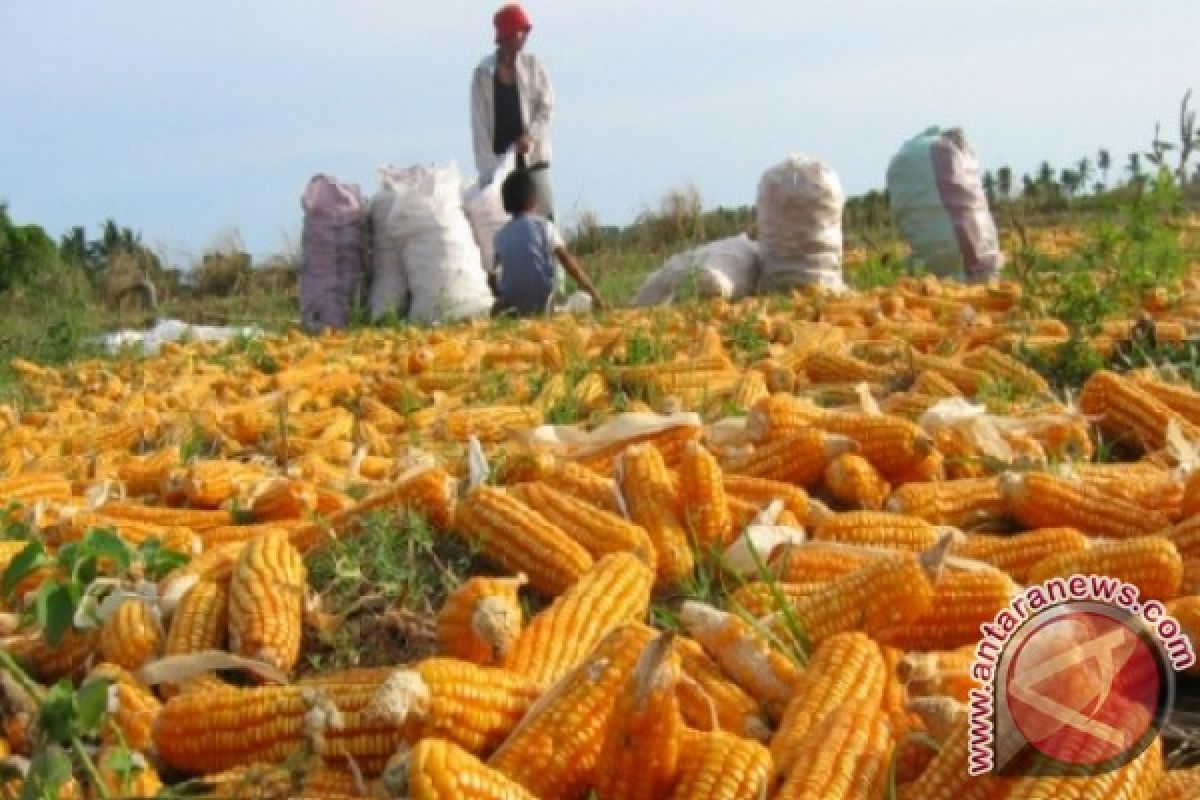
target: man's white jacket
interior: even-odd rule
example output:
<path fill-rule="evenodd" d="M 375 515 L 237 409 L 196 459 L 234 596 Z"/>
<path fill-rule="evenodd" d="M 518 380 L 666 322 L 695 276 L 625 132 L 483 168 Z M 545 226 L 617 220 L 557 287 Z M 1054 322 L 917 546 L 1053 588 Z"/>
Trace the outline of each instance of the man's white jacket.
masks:
<path fill-rule="evenodd" d="M 528 165 L 550 163 L 552 154 L 550 132 L 554 101 L 553 89 L 545 69 L 532 53 L 520 52 L 516 62 L 517 84 L 525 129 L 532 140 L 532 150 L 526 157 Z M 474 71 L 471 93 L 471 114 L 473 143 L 476 166 L 481 181 L 487 182 L 504 157 L 494 154 L 495 109 L 494 104 L 494 78 L 498 56 L 493 52 L 481 62 Z"/>

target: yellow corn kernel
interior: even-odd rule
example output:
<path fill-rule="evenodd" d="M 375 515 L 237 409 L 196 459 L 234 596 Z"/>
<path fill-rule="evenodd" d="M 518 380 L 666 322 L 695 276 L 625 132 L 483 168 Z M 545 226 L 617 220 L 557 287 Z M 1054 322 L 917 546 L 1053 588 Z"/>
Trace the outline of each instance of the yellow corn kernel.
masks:
<path fill-rule="evenodd" d="M 1074 527 L 1085 534 L 1113 538 L 1127 538 L 1154 533 L 1168 527 L 1169 522 L 1163 514 L 1147 510 L 1103 493 L 1097 489 L 1046 473 L 1006 473 L 1000 480 L 1010 515 L 1029 528 Z"/>
<path fill-rule="evenodd" d="M 598 796 L 615 800 L 657 800 L 667 794 L 675 784 L 679 762 L 679 741 L 684 725 L 675 688 L 680 678 L 679 658 L 673 651 L 673 634 L 665 633 L 647 645 L 617 698 L 597 761 L 595 787 Z"/>
<path fill-rule="evenodd" d="M 921 518 L 931 523 L 969 529 L 995 523 L 1005 516 L 1007 507 L 1000 483 L 994 476 L 934 482 L 909 483 L 897 488 L 886 503 L 886 509 L 893 512 Z"/>
<path fill-rule="evenodd" d="M 847 437 L 827 434 L 817 428 L 806 428 L 762 444 L 749 453 L 735 455 L 725 459 L 721 466 L 726 472 L 757 478 L 764 478 L 803 487 L 811 486 L 819 481 L 830 461 L 839 455 L 856 450 L 856 444 Z"/>
<path fill-rule="evenodd" d="M 650 629 L 640 625 L 628 625 L 613 630 L 586 660 L 549 690 L 489 760 L 488 765 L 518 782 L 537 797 L 582 800 L 594 782 L 596 765 L 616 696 L 632 671 L 642 650 L 655 635 Z"/>
<path fill-rule="evenodd" d="M 115 704 L 111 703 L 109 710 L 112 727 L 106 726 L 102 731 L 102 737 L 106 744 L 117 744 L 119 740 L 134 750 L 145 750 L 152 745 L 152 730 L 162 705 L 152 692 L 128 672 L 116 665 L 102 663 L 91 670 L 87 679 L 101 678 L 109 681 L 115 688 Z"/>
<path fill-rule="evenodd" d="M 932 438 L 913 422 L 900 417 L 839 411 L 826 413 L 815 424 L 829 433 L 848 437 L 857 444 L 857 453 L 871 463 L 885 480 L 898 485 L 909 480 L 935 450 Z"/>
<path fill-rule="evenodd" d="M 286 673 L 291 671 L 299 657 L 303 627 L 307 573 L 303 560 L 283 532 L 268 532 L 249 542 L 242 551 L 234 568 L 229 591 L 229 641 L 233 651 L 247 657 L 260 660 Z"/>
<path fill-rule="evenodd" d="M 730 541 L 733 531 L 733 522 L 727 506 L 722 471 L 715 457 L 699 443 L 693 441 L 686 444 L 679 470 L 679 503 L 690 528 L 696 546 L 703 549 L 726 546 Z"/>
<path fill-rule="evenodd" d="M 860 798 L 882 798 L 887 788 L 889 770 L 895 745 L 885 714 L 877 702 L 852 701 L 828 714 L 808 735 L 798 742 L 788 776 L 775 797 L 781 800 L 856 800 Z"/>
<path fill-rule="evenodd" d="M 388 763 L 382 781 L 390 796 L 411 798 L 417 800 L 535 800 L 534 796 L 517 783 L 502 773 L 489 767 L 474 756 L 452 742 L 431 737 L 422 739 L 409 750 L 403 750 Z"/>
<path fill-rule="evenodd" d="M 510 488 L 512 494 L 531 508 L 535 508 L 551 522 L 560 528 L 586 549 L 593 558 L 598 559 L 611 553 L 632 552 L 653 569 L 656 563 L 655 549 L 645 529 L 610 511 L 539 481 L 519 484 Z"/>
<path fill-rule="evenodd" d="M 969 534 L 963 539 L 951 544 L 950 555 L 985 563 L 1004 571 L 1019 583 L 1027 583 L 1030 569 L 1037 563 L 1051 555 L 1083 552 L 1087 546 L 1087 540 L 1080 532 L 1072 528 L 1043 528 L 1022 533 L 993 535 L 987 534 Z"/>
<path fill-rule="evenodd" d="M 1173 421 L 1190 442 L 1200 440 L 1200 430 L 1139 385 L 1112 372 L 1102 370 L 1094 373 L 1084 386 L 1079 398 L 1079 408 L 1086 415 L 1098 418 L 1097 425 L 1105 434 L 1120 442 L 1139 447 L 1148 453 L 1165 448 L 1168 424 Z"/>
<path fill-rule="evenodd" d="M 551 596 L 557 596 L 569 588 L 593 566 L 593 560 L 586 550 L 557 526 L 503 489 L 482 485 L 473 490 L 458 506 L 454 528 L 456 533 L 471 542 L 477 542 L 483 555 L 512 573 L 522 573 L 528 576 L 530 587 Z"/>
<path fill-rule="evenodd" d="M 889 549 L 915 553 L 923 552 L 934 546 L 945 530 L 918 518 L 883 512 L 859 511 L 831 515 L 817 524 L 813 530 L 813 540 Z"/>
<path fill-rule="evenodd" d="M 1170 600 L 1179 594 L 1184 572 L 1183 560 L 1173 543 L 1166 537 L 1154 535 L 1109 542 L 1100 542 L 1081 552 L 1052 554 L 1030 568 L 1029 581 L 1033 585 L 1057 577 L 1069 577 L 1076 574 L 1104 576 L 1137 586 L 1143 599 Z"/>
<path fill-rule="evenodd" d="M 675 488 L 659 451 L 652 445 L 634 445 L 627 449 L 620 463 L 618 480 L 631 520 L 646 530 L 655 549 L 657 581 L 660 585 L 670 585 L 692 574 L 695 562 L 686 531 L 676 511 L 678 504 Z"/>
<path fill-rule="evenodd" d="M 891 491 L 890 486 L 868 460 L 856 454 L 845 453 L 832 460 L 826 468 L 824 479 L 825 485 L 833 498 L 849 507 L 870 510 L 880 510 Z"/>
<path fill-rule="evenodd" d="M 829 715 L 836 713 L 844 703 L 860 700 L 877 707 L 881 704 L 888 675 L 882 652 L 877 644 L 863 633 L 846 633 L 831 637 L 818 646 L 796 682 L 775 736 L 771 740 L 772 773 L 773 781 L 780 782 L 787 780 L 809 737 Z"/>
<path fill-rule="evenodd" d="M 1017 591 L 1017 586 L 1006 573 L 989 568 L 975 570 L 946 569 L 935 583 L 932 605 L 923 615 L 894 624 L 877 632 L 875 637 L 882 643 L 906 650 L 945 650 L 976 642 L 979 638 L 980 627 L 994 619 L 1011 601 Z"/>
<path fill-rule="evenodd" d="M 131 598 L 123 601 L 103 624 L 100 633 L 100 654 L 104 660 L 129 670 L 136 670 L 157 655 L 162 644 L 163 632 L 157 609 L 144 600 Z"/>
<path fill-rule="evenodd" d="M 767 749 L 761 744 L 723 731 L 697 732 L 684 730 L 680 740 L 679 780 L 669 800 L 732 800 L 761 797 L 766 792 L 770 759 Z"/>
<path fill-rule="evenodd" d="M 513 646 L 504 662 L 506 666 L 544 687 L 555 682 L 578 665 L 610 631 L 622 625 L 641 620 L 647 612 L 654 579 L 651 569 L 630 553 L 615 553 L 601 559 L 549 607 L 535 616 Z"/>

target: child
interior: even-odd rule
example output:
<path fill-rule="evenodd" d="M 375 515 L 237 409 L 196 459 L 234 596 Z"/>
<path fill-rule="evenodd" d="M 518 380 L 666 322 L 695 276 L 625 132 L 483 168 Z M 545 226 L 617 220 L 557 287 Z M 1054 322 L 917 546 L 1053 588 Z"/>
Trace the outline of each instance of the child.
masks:
<path fill-rule="evenodd" d="M 526 170 L 517 170 L 510 174 L 501 188 L 505 210 L 513 216 L 495 236 L 494 245 L 496 262 L 491 284 L 498 299 L 492 313 L 541 314 L 550 310 L 557 294 L 561 293 L 563 280 L 557 261 L 593 299 L 598 310 L 607 310 L 607 305 L 577 261 L 569 252 L 555 224 L 537 213 L 537 192 L 535 182 Z"/>

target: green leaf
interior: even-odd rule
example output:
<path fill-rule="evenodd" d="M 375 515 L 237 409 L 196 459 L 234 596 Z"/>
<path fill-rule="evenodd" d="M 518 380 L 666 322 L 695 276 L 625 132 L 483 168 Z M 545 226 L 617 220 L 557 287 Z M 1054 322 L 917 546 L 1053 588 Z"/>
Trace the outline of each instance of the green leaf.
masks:
<path fill-rule="evenodd" d="M 110 680 L 106 678 L 98 678 L 85 683 L 76 694 L 76 722 L 79 733 L 92 733 L 98 730 L 107 713 L 109 688 L 111 684 Z"/>
<path fill-rule="evenodd" d="M 40 542 L 33 541 L 20 551 L 12 560 L 4 571 L 0 591 L 6 599 L 10 598 L 18 585 L 38 569 L 47 565 L 49 561 L 44 548 Z"/>
<path fill-rule="evenodd" d="M 72 624 L 76 604 L 72 599 L 71 588 L 56 581 L 48 581 L 39 588 L 36 598 L 35 607 L 36 618 L 42 627 L 46 641 L 50 646 L 55 647 L 61 642 L 63 636 Z"/>
<path fill-rule="evenodd" d="M 127 570 L 132 561 L 132 554 L 127 544 L 111 528 L 98 528 L 89 531 L 83 541 L 83 549 L 87 555 L 100 559 L 109 559 L 116 563 L 121 570 Z"/>
<path fill-rule="evenodd" d="M 72 766 L 68 755 L 56 746 L 35 755 L 30 764 L 29 772 L 20 796 L 21 800 L 58 800 L 61 788 L 72 776 Z"/>
<path fill-rule="evenodd" d="M 68 744 L 74 735 L 75 699 L 73 688 L 69 680 L 64 679 L 55 684 L 44 696 L 39 710 L 38 721 L 39 727 L 51 741 L 63 745 Z"/>
<path fill-rule="evenodd" d="M 164 547 L 158 538 L 154 537 L 143 541 L 137 548 L 137 556 L 143 565 L 147 579 L 155 581 L 159 580 L 172 571 L 186 565 L 190 560 L 190 556 Z"/>

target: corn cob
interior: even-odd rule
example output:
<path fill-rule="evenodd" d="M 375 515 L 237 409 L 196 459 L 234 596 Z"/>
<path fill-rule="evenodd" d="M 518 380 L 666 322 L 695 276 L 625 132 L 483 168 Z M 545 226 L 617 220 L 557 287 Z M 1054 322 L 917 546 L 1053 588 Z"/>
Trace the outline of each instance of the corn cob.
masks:
<path fill-rule="evenodd" d="M 410 742 L 431 736 L 444 738 L 477 755 L 486 756 L 505 740 L 538 698 L 540 690 L 533 682 L 509 670 L 476 666 L 465 661 L 443 658 L 428 658 L 407 669 L 396 671 L 381 686 L 367 711 L 374 724 L 383 723 L 396 729 L 405 728 Z"/>
<path fill-rule="evenodd" d="M 316 491 L 309 485 L 301 481 L 282 478 L 275 478 L 262 481 L 251 490 L 247 506 L 249 514 L 255 522 L 264 523 L 281 520 L 302 519 L 317 511 L 318 500 Z"/>
<path fill-rule="evenodd" d="M 735 499 L 753 504 L 756 509 L 762 509 L 777 500 L 782 501 L 784 510 L 789 512 L 802 523 L 808 519 L 810 507 L 808 494 L 802 489 L 791 484 L 743 475 L 725 473 L 723 477 L 724 488 L 729 504 Z"/>
<path fill-rule="evenodd" d="M 605 406 L 609 398 L 609 394 L 607 384 L 601 374 L 597 372 L 589 372 L 580 379 L 570 390 L 570 396 L 581 407 L 590 411 L 599 409 Z"/>
<path fill-rule="evenodd" d="M 99 641 L 101 658 L 118 666 L 130 670 L 136 670 L 156 656 L 162 644 L 163 636 L 162 626 L 157 609 L 141 599 L 130 598 L 123 601 L 101 627 Z"/>
<path fill-rule="evenodd" d="M 804 487 L 813 485 L 821 478 L 829 462 L 838 455 L 854 451 L 856 446 L 851 439 L 841 436 L 829 435 L 816 428 L 807 428 L 770 441 L 755 448 L 754 452 L 728 457 L 721 465 L 726 472 L 757 478 L 763 478 Z"/>
<path fill-rule="evenodd" d="M 969 570 L 945 570 L 935 585 L 932 605 L 925 614 L 882 629 L 875 634 L 879 641 L 905 650 L 945 650 L 972 643 L 979 639 L 980 626 L 994 619 L 998 613 L 1009 605 L 1018 588 L 1008 575 L 993 569 Z"/>
<path fill-rule="evenodd" d="M 888 773 L 895 745 L 886 717 L 876 703 L 858 701 L 850 703 L 828 714 L 821 723 L 796 745 L 796 754 L 786 780 L 775 797 L 784 800 L 883 800 L 888 785 Z"/>
<path fill-rule="evenodd" d="M 228 580 L 213 580 L 202 578 L 194 583 L 183 596 L 171 619 L 163 649 L 164 656 L 180 655 L 224 649 L 228 630 Z M 166 683 L 162 688 L 165 697 L 173 694 L 179 688 Z"/>
<path fill-rule="evenodd" d="M 1180 512 L 1182 519 L 1190 519 L 1200 513 L 1200 470 L 1196 470 L 1189 475 L 1185 483 Z"/>
<path fill-rule="evenodd" d="M 244 487 L 248 487 L 265 476 L 263 470 L 235 461 L 214 460 L 195 462 L 188 468 L 181 490 L 191 506 L 202 509 L 216 509 L 230 500 Z"/>
<path fill-rule="evenodd" d="M 807 542 L 797 545 L 786 545 L 771 556 L 768 567 L 780 582 L 803 585 L 815 583 L 824 583 L 857 571 L 873 560 L 887 554 L 866 548 L 827 542 Z"/>
<path fill-rule="evenodd" d="M 888 511 L 922 518 L 933 524 L 949 525 L 966 529 L 995 522 L 1003 518 L 1006 512 L 1006 504 L 999 481 L 993 477 L 922 483 L 911 483 L 898 487 L 885 504 Z"/>
<path fill-rule="evenodd" d="M 876 470 L 867 459 L 853 453 L 845 453 L 832 460 L 827 467 L 824 476 L 824 483 L 833 498 L 851 508 L 874 510 L 881 509 L 890 492 L 890 486 Z"/>
<path fill-rule="evenodd" d="M 825 410 L 805 399 L 779 392 L 762 399 L 747 413 L 746 431 L 753 442 L 761 444 L 775 439 L 792 435 L 813 425 L 825 414 Z"/>
<path fill-rule="evenodd" d="M 777 614 L 770 617 L 771 627 L 782 635 L 789 635 L 790 616 L 809 643 L 815 646 L 836 633 L 860 630 L 872 634 L 908 619 L 917 618 L 927 612 L 933 601 L 934 590 L 928 560 L 905 554 L 875 559 L 859 570 L 834 580 L 821 592 L 798 598 L 792 605 L 789 615 Z"/>
<path fill-rule="evenodd" d="M 628 440 L 618 441 L 578 459 L 578 463 L 596 472 L 606 475 L 613 474 L 618 461 L 626 451 L 635 446 L 653 446 L 659 453 L 665 465 L 669 467 L 675 467 L 681 459 L 683 450 L 687 443 L 698 438 L 702 431 L 702 427 L 684 424 L 675 426 L 659 432 L 638 436 Z"/>
<path fill-rule="evenodd" d="M 909 696 L 913 698 L 945 696 L 963 704 L 969 703 L 970 690 L 979 688 L 979 683 L 970 675 L 975 659 L 975 645 L 949 651 L 914 653 L 906 653 L 896 666 L 896 675 L 904 685 Z"/>
<path fill-rule="evenodd" d="M 1200 644 L 1200 596 L 1190 594 L 1167 602 L 1167 613 L 1177 621 L 1185 634 L 1195 647 Z M 1200 674 L 1200 663 L 1187 670 L 1190 675 Z"/>
<path fill-rule="evenodd" d="M 1055 527 L 1074 527 L 1086 534 L 1112 538 L 1124 538 L 1153 533 L 1168 527 L 1169 522 L 1163 514 L 1150 511 L 1106 495 L 1094 489 L 1045 473 L 1006 473 L 1000 480 L 1010 514 L 1028 528 Z"/>
<path fill-rule="evenodd" d="M 876 707 L 880 707 L 888 675 L 882 652 L 878 645 L 862 633 L 847 633 L 831 637 L 818 646 L 796 682 L 777 731 L 771 742 L 772 781 L 781 782 L 787 779 L 808 738 L 827 716 L 836 713 L 843 704 L 860 700 Z"/>
<path fill-rule="evenodd" d="M 1178 595 L 1183 577 L 1183 561 L 1173 543 L 1164 536 L 1145 536 L 1114 542 L 1101 542 L 1082 552 L 1050 555 L 1030 568 L 1029 581 L 1035 584 L 1057 577 L 1069 577 L 1076 574 L 1106 576 L 1137 586 L 1145 599 L 1169 600 Z"/>
<path fill-rule="evenodd" d="M 467 580 L 448 596 L 437 616 L 437 630 L 440 649 L 444 655 L 487 666 L 502 663 L 520 635 L 522 624 L 522 612 L 517 591 L 527 582 L 524 576 L 509 578 L 494 578 L 479 576 Z"/>
<path fill-rule="evenodd" d="M 673 649 L 673 634 L 665 633 L 644 648 L 636 666 L 619 694 L 608 722 L 603 744 L 597 759 L 595 789 L 598 797 L 616 800 L 656 800 L 668 794 L 676 782 L 679 762 L 679 741 L 684 725 L 675 688 L 680 676 L 679 660 Z"/>
<path fill-rule="evenodd" d="M 1106 435 L 1147 451 L 1156 451 L 1166 446 L 1167 425 L 1173 420 L 1190 442 L 1200 440 L 1200 430 L 1137 384 L 1108 371 L 1097 371 L 1085 384 L 1079 398 L 1079 408 L 1084 414 L 1098 418 L 1097 425 Z"/>
<path fill-rule="evenodd" d="M 109 681 L 115 688 L 115 707 L 110 701 L 109 714 L 110 725 L 101 730 L 104 743 L 114 744 L 120 741 L 133 750 L 145 750 L 152 745 L 152 729 L 162 705 L 154 694 L 129 673 L 118 666 L 111 664 L 99 664 L 91 670 L 87 680 L 99 678 Z"/>
<path fill-rule="evenodd" d="M 464 442 L 472 435 L 484 444 L 505 441 L 512 433 L 528 430 L 536 427 L 542 423 L 542 415 L 539 409 L 534 406 L 513 406 L 464 408 L 448 412 L 438 429 L 443 435 L 453 441 Z"/>
<path fill-rule="evenodd" d="M 780 610 L 779 600 L 790 607 L 797 599 L 822 590 L 828 585 L 828 581 L 815 581 L 803 583 L 779 583 L 774 585 L 764 582 L 755 581 L 744 585 L 730 595 L 730 607 L 742 611 L 750 617 L 758 619 Z"/>
<path fill-rule="evenodd" d="M 1140 373 L 1134 373 L 1127 376 L 1139 387 L 1194 425 L 1200 425 L 1200 393 L 1185 385 L 1165 382 L 1152 376 Z"/>
<path fill-rule="evenodd" d="M 762 372 L 755 370 L 745 372 L 734 393 L 732 401 L 734 408 L 743 411 L 748 411 L 770 394 L 767 382 Z"/>
<path fill-rule="evenodd" d="M 653 445 L 634 445 L 627 450 L 618 470 L 618 480 L 631 520 L 646 530 L 655 549 L 657 582 L 662 585 L 672 584 L 691 574 L 694 567 L 694 559 L 687 534 L 676 512 L 678 505 L 675 487 L 658 450 Z"/>
<path fill-rule="evenodd" d="M 0 479 L 0 510 L 14 503 L 20 506 L 30 506 L 37 500 L 64 502 L 72 497 L 72 487 L 70 482 L 59 475 L 40 473 L 26 473 L 11 477 Z"/>
<path fill-rule="evenodd" d="M 242 551 L 234 568 L 229 591 L 229 641 L 233 651 L 247 657 L 263 661 L 286 673 L 293 668 L 299 656 L 303 624 L 307 573 L 303 560 L 282 532 L 269 532 L 248 543 Z"/>
<path fill-rule="evenodd" d="M 255 800 L 291 798 L 298 800 L 346 800 L 363 796 L 366 787 L 361 786 L 361 778 L 348 771 L 329 767 L 319 762 L 302 770 L 287 764 L 257 764 L 229 769 L 222 772 L 203 776 L 198 781 L 210 794 L 231 800 Z"/>
<path fill-rule="evenodd" d="M 893 376 L 893 372 L 886 368 L 874 365 L 851 355 L 830 350 L 820 350 L 811 354 L 804 364 L 805 371 L 810 382 L 815 384 L 824 383 L 855 383 L 859 382 L 884 383 Z"/>
<path fill-rule="evenodd" d="M 616 485 L 612 479 L 583 465 L 539 454 L 532 458 L 530 479 L 542 482 L 554 488 L 606 511 L 614 513 L 620 513 L 616 500 Z"/>
<path fill-rule="evenodd" d="M 1037 394 L 1048 394 L 1050 390 L 1048 384 L 1042 376 L 1013 357 L 987 346 L 968 351 L 962 358 L 962 362 L 966 367 L 981 371 L 991 377 L 1004 379 L 1020 393 Z"/>
<path fill-rule="evenodd" d="M 1180 516 L 1184 493 L 1184 485 L 1173 473 L 1149 463 L 1137 464 L 1088 464 L 1072 465 L 1066 475 L 1070 477 L 1077 477 L 1084 485 L 1142 508 L 1163 514 L 1173 520 Z"/>
<path fill-rule="evenodd" d="M 937 359 L 938 365 L 945 365 L 945 369 L 939 368 L 926 368 L 917 375 L 912 387 L 913 391 L 937 398 L 949 398 L 975 394 L 978 387 L 979 374 L 969 368 L 965 368 L 947 359 Z M 914 354 L 914 366 L 920 367 L 935 357 Z"/>
<path fill-rule="evenodd" d="M 722 471 L 716 459 L 700 443 L 692 441 L 686 445 L 679 471 L 679 502 L 685 518 L 688 522 L 695 545 L 701 548 L 723 547 L 730 542 L 733 531 L 733 523 L 727 507 Z"/>
<path fill-rule="evenodd" d="M 117 501 L 110 501 L 97 508 L 97 513 L 111 520 L 143 523 L 149 526 L 174 527 L 186 527 L 198 533 L 232 524 L 233 520 L 227 511 L 196 509 L 179 509 L 157 506 L 149 506 L 131 502 Z"/>
<path fill-rule="evenodd" d="M 213 549 L 236 543 L 246 543 L 268 532 L 283 532 L 288 536 L 307 528 L 308 523 L 300 520 L 286 520 L 266 523 L 224 526 L 207 530 L 200 535 L 206 553 Z"/>
<path fill-rule="evenodd" d="M 1165 772 L 1152 795 L 1150 800 L 1188 800 L 1195 797 L 1200 796 L 1200 766 L 1181 769 L 1173 769 Z"/>
<path fill-rule="evenodd" d="M 221 582 L 229 580 L 247 542 L 243 541 L 235 541 L 207 548 L 185 565 L 171 572 L 160 583 L 160 595 L 166 597 L 179 582 L 194 578 L 202 580 L 206 579 Z"/>
<path fill-rule="evenodd" d="M 684 730 L 680 740 L 679 780 L 669 800 L 734 800 L 759 797 L 766 791 L 770 761 L 769 753 L 761 744 L 722 731 L 696 732 Z"/>
<path fill-rule="evenodd" d="M 108 746 L 100 750 L 95 757 L 98 777 L 109 797 L 149 798 L 157 796 L 164 786 L 157 772 L 144 756 L 131 746 L 135 753 L 116 746 Z M 131 762 L 132 769 L 125 769 L 126 758 Z M 93 793 L 97 789 L 93 786 Z"/>
<path fill-rule="evenodd" d="M 120 463 L 117 470 L 117 477 L 124 485 L 126 492 L 131 496 L 137 496 L 156 493 L 171 471 L 182 464 L 179 448 L 167 447 L 144 456 L 129 457 Z"/>
<path fill-rule="evenodd" d="M 450 741 L 433 737 L 420 740 L 409 750 L 402 750 L 389 762 L 383 777 L 383 784 L 390 796 L 410 798 L 414 800 L 456 800 L 468 798 L 475 800 L 537 800 L 534 796 L 510 778 L 483 763 L 473 755 Z"/>
<path fill-rule="evenodd" d="M 628 625 L 613 630 L 581 665 L 564 677 L 542 697 L 488 762 L 489 766 L 517 781 L 537 797 L 565 800 L 582 800 L 593 783 L 596 765 L 617 694 L 631 673 L 642 650 L 654 636 L 652 630 L 640 625 Z"/>
<path fill-rule="evenodd" d="M 554 601 L 551 606 L 534 617 L 508 654 L 504 665 L 544 687 L 551 685 L 577 666 L 611 630 L 627 623 L 640 621 L 647 611 L 654 580 L 654 573 L 633 554 L 619 553 L 603 557 L 569 589 Z"/>
<path fill-rule="evenodd" d="M 593 558 L 598 559 L 611 553 L 632 552 L 653 569 L 657 560 L 654 547 L 645 529 L 616 514 L 540 482 L 513 485 L 510 490 L 513 495 L 530 507 L 536 509 L 551 522 L 560 528 L 586 549 Z"/>
<path fill-rule="evenodd" d="M 1003 796 L 1008 800 L 1031 800 L 1051 797 L 1066 800 L 1091 800 L 1095 798 L 1135 798 L 1139 800 L 1153 800 L 1163 774 L 1162 739 L 1156 737 L 1147 749 L 1129 763 L 1117 769 L 1098 775 L 1053 774 L 1025 777 L 1015 782 Z"/>
<path fill-rule="evenodd" d="M 83 676 L 89 668 L 99 644 L 99 632 L 95 630 L 81 631 L 72 628 L 67 630 L 56 647 L 49 645 L 40 632 L 21 636 L 4 642 L 8 650 L 18 662 L 28 667 L 31 676 L 42 682 L 49 683 L 62 678 L 78 678 Z"/>
<path fill-rule="evenodd" d="M 832 515 L 818 523 L 813 530 L 813 540 L 897 550 L 916 553 L 925 551 L 934 546 L 945 531 L 921 519 L 883 512 L 860 511 Z"/>
<path fill-rule="evenodd" d="M 770 728 L 759 704 L 739 686 L 728 679 L 717 664 L 705 653 L 703 647 L 690 638 L 677 637 L 676 650 L 680 654 L 683 677 L 677 686 L 681 713 L 688 726 L 698 730 L 723 730 L 743 737 L 764 741 L 770 737 Z"/>
<path fill-rule="evenodd" d="M 476 488 L 458 505 L 454 530 L 469 541 L 477 541 L 483 555 L 513 573 L 527 574 L 531 588 L 554 597 L 567 590 L 592 567 L 593 561 L 585 549 L 549 520 L 502 489 L 483 485 Z"/>
<path fill-rule="evenodd" d="M 773 648 L 767 639 L 749 623 L 739 617 L 698 602 L 686 601 L 680 611 L 680 620 L 687 630 L 732 679 L 760 703 L 771 719 L 778 720 L 782 715 L 799 674 L 798 668 L 787 656 Z"/>
<path fill-rule="evenodd" d="M 850 412 L 827 412 L 815 424 L 827 432 L 847 437 L 858 445 L 857 453 L 871 463 L 887 481 L 899 484 L 905 481 L 934 451 L 933 439 L 914 423 L 901 417 Z"/>
<path fill-rule="evenodd" d="M 240 766 L 264 763 L 279 763 L 308 746 L 330 761 L 341 761 L 349 754 L 367 775 L 378 774 L 392 753 L 405 739 L 405 730 L 378 719 L 369 708 L 380 688 L 376 685 L 339 685 L 331 681 L 320 687 L 291 686 L 248 688 L 210 686 L 201 691 L 182 692 L 165 703 L 154 729 L 155 750 L 165 767 L 193 774 L 214 773 Z"/>
<path fill-rule="evenodd" d="M 1043 559 L 1056 554 L 1079 554 L 1087 548 L 1087 542 L 1084 536 L 1073 528 L 1044 528 L 1011 535 L 970 534 L 951 545 L 950 555 L 990 564 L 1007 573 L 1018 583 L 1029 583 L 1029 570 Z"/>
<path fill-rule="evenodd" d="M 902 800 L 989 800 L 1008 797 L 1007 792 L 1014 782 L 1012 778 L 1001 778 L 988 775 L 973 778 L 968 771 L 968 721 L 965 716 L 955 723 L 949 735 L 942 743 L 938 753 L 925 771 L 913 782 L 905 787 L 901 795 Z"/>

